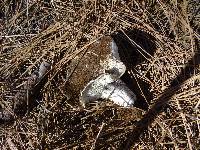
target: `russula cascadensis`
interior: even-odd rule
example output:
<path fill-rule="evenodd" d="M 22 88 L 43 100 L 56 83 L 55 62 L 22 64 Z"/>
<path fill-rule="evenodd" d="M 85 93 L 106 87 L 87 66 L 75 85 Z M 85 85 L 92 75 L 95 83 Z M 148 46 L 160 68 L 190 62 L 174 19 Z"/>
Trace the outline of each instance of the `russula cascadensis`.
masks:
<path fill-rule="evenodd" d="M 106 36 L 99 41 L 91 45 L 87 50 L 81 57 L 79 56 L 72 60 L 72 64 L 77 64 L 71 76 L 69 80 L 69 84 L 71 88 L 75 90 L 75 95 L 79 95 L 79 99 L 82 105 L 84 106 L 88 103 L 93 101 L 97 101 L 99 99 L 108 99 L 121 106 L 127 107 L 131 107 L 136 99 L 136 95 L 132 92 L 120 78 L 124 74 L 126 70 L 126 66 L 124 64 L 120 59 L 117 45 L 111 37 Z"/>

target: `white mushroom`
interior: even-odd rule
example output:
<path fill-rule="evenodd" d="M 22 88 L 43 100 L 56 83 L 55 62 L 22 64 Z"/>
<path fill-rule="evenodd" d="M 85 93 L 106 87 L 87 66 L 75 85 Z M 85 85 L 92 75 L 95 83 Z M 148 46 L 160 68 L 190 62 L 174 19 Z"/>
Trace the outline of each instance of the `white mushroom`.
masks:
<path fill-rule="evenodd" d="M 119 51 L 118 53 L 118 48 L 114 40 L 112 39 L 111 45 L 111 49 L 113 56 L 114 57 L 119 60 L 120 60 Z"/>
<path fill-rule="evenodd" d="M 128 88 L 124 82 L 119 79 L 115 79 L 112 75 L 106 73 L 101 75 L 97 78 L 96 79 L 89 82 L 86 86 L 81 93 L 80 99 L 84 107 L 86 103 L 100 99 L 108 99 L 121 106 L 125 107 L 129 107 L 133 106 L 134 102 L 136 99 L 136 95 Z"/>
<path fill-rule="evenodd" d="M 51 64 L 45 61 L 43 61 L 40 65 L 38 73 L 39 73 L 39 77 L 37 78 L 41 79 L 46 73 L 49 69 L 50 65 Z"/>
<path fill-rule="evenodd" d="M 118 51 L 118 48 L 113 39 L 111 43 L 111 48 L 112 54 L 108 56 L 107 57 L 105 61 L 101 63 L 102 67 L 103 65 L 104 73 L 100 75 L 95 79 L 90 81 L 81 92 L 80 96 L 80 100 L 84 107 L 88 102 L 93 101 L 95 101 L 99 99 L 108 99 L 121 106 L 125 107 L 129 107 L 133 106 L 134 102 L 136 99 L 136 95 L 128 88 L 124 82 L 120 80 L 120 77 L 125 73 L 126 69 L 125 65 L 121 62 Z"/>

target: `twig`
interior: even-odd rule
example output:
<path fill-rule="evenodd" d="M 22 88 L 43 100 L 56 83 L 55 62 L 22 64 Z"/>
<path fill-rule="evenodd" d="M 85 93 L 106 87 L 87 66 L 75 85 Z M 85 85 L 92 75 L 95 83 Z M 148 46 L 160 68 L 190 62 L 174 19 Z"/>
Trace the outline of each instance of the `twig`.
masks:
<path fill-rule="evenodd" d="M 90 150 L 94 150 L 95 148 L 96 143 L 103 128 L 105 124 L 104 122 L 103 122 L 97 135 L 95 141 L 92 146 Z"/>
<path fill-rule="evenodd" d="M 184 112 L 181 111 L 182 110 L 180 106 L 178 99 L 177 102 L 176 100 L 178 108 L 180 111 L 181 112 L 180 116 L 181 115 L 185 129 L 188 143 L 189 147 L 190 150 L 194 149 L 192 147 L 192 146 L 190 138 L 190 135 L 187 128 L 187 121 L 185 116 L 186 115 L 182 113 Z"/>
<path fill-rule="evenodd" d="M 8 138 L 7 141 L 8 144 L 10 149 L 13 150 L 17 150 L 17 148 L 13 142 L 12 142 L 11 138 Z"/>
<path fill-rule="evenodd" d="M 36 36 L 38 34 L 21 34 L 17 35 L 8 35 L 0 36 L 0 38 L 8 38 L 17 37 L 21 37 L 32 36 Z"/>

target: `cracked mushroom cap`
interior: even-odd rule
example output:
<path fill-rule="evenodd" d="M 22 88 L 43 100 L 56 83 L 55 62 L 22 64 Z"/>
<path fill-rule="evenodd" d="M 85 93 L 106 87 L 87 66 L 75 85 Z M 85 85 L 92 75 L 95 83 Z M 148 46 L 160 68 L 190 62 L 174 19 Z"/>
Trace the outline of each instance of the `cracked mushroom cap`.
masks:
<path fill-rule="evenodd" d="M 76 67 L 69 80 L 70 82 L 70 87 L 75 90 L 75 95 L 78 95 L 81 103 L 84 107 L 88 103 L 100 99 L 109 99 L 118 104 L 125 107 L 129 107 L 133 105 L 136 98 L 135 94 L 119 79 L 126 71 L 126 67 L 123 62 L 121 62 L 119 54 L 117 45 L 111 37 L 108 36 L 103 38 L 99 41 L 91 45 L 87 50 L 85 54 L 77 56 L 73 61 L 72 64 L 77 64 Z"/>

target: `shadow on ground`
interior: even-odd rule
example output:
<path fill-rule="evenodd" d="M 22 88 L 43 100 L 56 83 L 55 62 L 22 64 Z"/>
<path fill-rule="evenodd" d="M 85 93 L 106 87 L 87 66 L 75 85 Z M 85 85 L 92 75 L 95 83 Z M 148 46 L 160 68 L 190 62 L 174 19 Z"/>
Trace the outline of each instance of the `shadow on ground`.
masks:
<path fill-rule="evenodd" d="M 118 32 L 112 35 L 112 36 L 116 43 L 119 49 L 119 52 L 121 59 L 126 66 L 127 70 L 121 79 L 125 82 L 130 89 L 136 94 L 138 101 L 136 101 L 135 106 L 139 108 L 147 110 L 149 106 L 148 105 L 148 104 L 152 98 L 152 93 L 149 92 L 150 85 L 142 79 L 139 78 L 129 73 L 131 72 L 134 74 L 138 74 L 140 77 L 140 74 L 134 68 L 138 65 L 143 66 L 139 64 L 141 64 L 150 59 L 150 57 L 154 55 L 156 48 L 154 37 L 153 37 L 145 32 L 136 29 L 134 30 L 125 31 L 125 35 L 123 32 Z M 149 78 L 149 74 L 147 72 L 146 77 Z M 142 68 L 140 69 L 145 71 L 146 68 Z M 132 42 L 133 41 L 138 44 L 137 45 Z"/>

